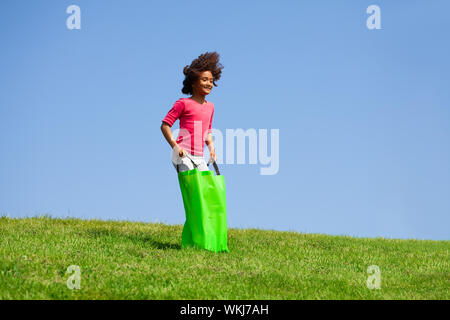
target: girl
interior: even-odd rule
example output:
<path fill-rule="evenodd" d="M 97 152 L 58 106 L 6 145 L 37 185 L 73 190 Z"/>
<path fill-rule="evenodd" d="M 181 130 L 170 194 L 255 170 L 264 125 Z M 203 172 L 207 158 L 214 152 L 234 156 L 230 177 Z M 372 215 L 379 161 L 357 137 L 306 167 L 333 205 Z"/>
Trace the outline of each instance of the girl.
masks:
<path fill-rule="evenodd" d="M 205 96 L 209 94 L 214 86 L 217 86 L 215 82 L 220 79 L 223 67 L 219 62 L 219 54 L 215 52 L 206 52 L 193 61 L 190 66 L 186 66 L 183 71 L 185 77 L 183 84 L 182 92 L 192 96 L 188 98 L 181 98 L 175 102 L 173 106 L 162 121 L 161 128 L 162 133 L 172 149 L 172 161 L 175 168 L 178 172 L 194 169 L 195 166 L 201 171 L 208 170 L 208 164 L 213 161 L 217 161 L 211 131 L 211 127 L 214 110 L 214 103 L 205 100 Z M 174 139 L 171 128 L 173 124 L 178 118 L 180 121 L 180 132 L 177 140 Z M 207 165 L 203 157 L 203 151 L 205 141 L 210 152 L 210 159 Z"/>

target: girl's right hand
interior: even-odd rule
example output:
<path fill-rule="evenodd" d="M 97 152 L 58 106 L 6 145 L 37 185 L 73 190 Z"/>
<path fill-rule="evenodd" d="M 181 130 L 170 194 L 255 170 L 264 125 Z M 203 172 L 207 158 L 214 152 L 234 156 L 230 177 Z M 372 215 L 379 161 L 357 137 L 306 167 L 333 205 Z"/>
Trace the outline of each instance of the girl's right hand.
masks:
<path fill-rule="evenodd" d="M 183 157 L 185 154 L 185 150 L 177 145 L 173 148 L 176 149 L 177 153 L 179 157 Z"/>

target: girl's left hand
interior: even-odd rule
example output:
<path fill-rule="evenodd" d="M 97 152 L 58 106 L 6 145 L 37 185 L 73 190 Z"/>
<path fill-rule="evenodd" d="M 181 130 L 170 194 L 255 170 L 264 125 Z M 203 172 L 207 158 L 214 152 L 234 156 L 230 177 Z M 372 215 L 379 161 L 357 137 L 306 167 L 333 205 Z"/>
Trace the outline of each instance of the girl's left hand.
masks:
<path fill-rule="evenodd" d="M 208 162 L 208 164 L 213 162 L 216 161 L 217 161 L 217 157 L 216 156 L 214 148 L 213 150 L 210 150 L 210 158 Z"/>

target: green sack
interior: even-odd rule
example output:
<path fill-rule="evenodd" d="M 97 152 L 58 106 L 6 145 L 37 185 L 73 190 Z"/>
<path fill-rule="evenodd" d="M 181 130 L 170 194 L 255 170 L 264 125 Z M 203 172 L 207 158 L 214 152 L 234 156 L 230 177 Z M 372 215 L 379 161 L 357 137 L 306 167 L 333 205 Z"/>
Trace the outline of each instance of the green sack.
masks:
<path fill-rule="evenodd" d="M 227 245 L 227 221 L 226 198 L 225 183 L 223 175 L 221 175 L 215 162 L 213 163 L 218 175 L 214 175 L 213 171 L 202 171 L 198 170 L 197 165 L 191 160 L 194 165 L 194 169 L 182 172 L 178 172 L 178 178 L 184 204 L 186 219 L 182 233 L 181 248 L 192 247 L 197 247 L 216 252 L 224 251 L 229 252 Z"/>

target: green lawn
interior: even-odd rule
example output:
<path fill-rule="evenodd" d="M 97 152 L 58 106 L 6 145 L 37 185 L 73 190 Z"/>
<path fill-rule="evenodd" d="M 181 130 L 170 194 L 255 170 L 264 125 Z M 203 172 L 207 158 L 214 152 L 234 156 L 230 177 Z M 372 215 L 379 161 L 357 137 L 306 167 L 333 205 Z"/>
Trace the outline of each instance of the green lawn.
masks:
<path fill-rule="evenodd" d="M 379 238 L 373 239 L 248 229 L 229 229 L 228 234 L 229 253 L 214 253 L 196 248 L 180 249 L 182 225 L 157 224 L 91 220 L 39 218 L 13 219 L 3 216 L 0 220 L 0 299 L 449 299 L 450 278 L 449 265 L 450 241 L 396 240 Z M 371 265 L 378 265 L 381 273 L 381 288 L 369 290 L 366 283 L 369 276 L 366 269 Z M 69 289 L 66 281 L 73 275 L 66 271 L 70 265 L 80 266 L 80 289 Z"/>

